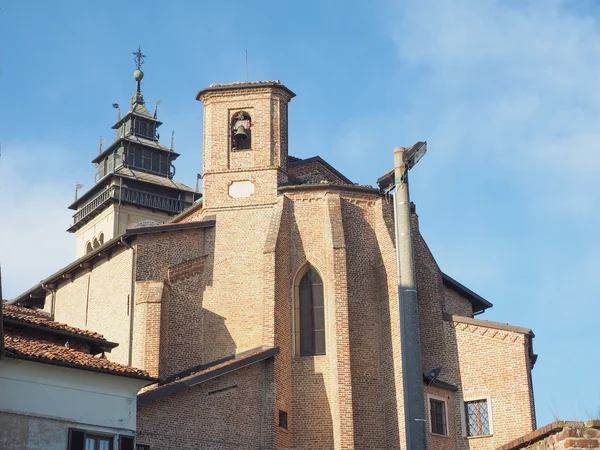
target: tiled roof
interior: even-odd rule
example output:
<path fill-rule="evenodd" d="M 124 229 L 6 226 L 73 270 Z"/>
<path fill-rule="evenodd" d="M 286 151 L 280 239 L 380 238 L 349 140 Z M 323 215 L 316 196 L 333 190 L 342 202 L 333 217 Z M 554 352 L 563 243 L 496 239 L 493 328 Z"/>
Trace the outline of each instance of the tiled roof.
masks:
<path fill-rule="evenodd" d="M 53 321 L 49 316 L 42 312 L 22 307 L 6 304 L 5 303 L 3 310 L 3 317 L 25 323 L 32 324 L 52 330 L 63 331 L 91 338 L 105 340 L 104 336 L 98 333 L 74 327 L 61 323 Z"/>
<path fill-rule="evenodd" d="M 134 376 L 144 378 L 150 378 L 147 372 L 136 368 L 123 365 L 112 362 L 104 358 L 94 356 L 72 348 L 67 348 L 59 344 L 34 338 L 16 335 L 9 331 L 6 331 L 4 338 L 6 352 L 11 356 L 20 357 L 27 359 L 34 359 L 55 364 L 72 366 L 78 368 L 123 375 Z"/>

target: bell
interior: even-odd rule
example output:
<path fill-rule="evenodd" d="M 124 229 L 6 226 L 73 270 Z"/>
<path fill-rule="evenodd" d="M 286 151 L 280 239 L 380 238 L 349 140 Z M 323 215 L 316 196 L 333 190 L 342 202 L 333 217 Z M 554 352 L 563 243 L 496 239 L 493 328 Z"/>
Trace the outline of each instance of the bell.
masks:
<path fill-rule="evenodd" d="M 234 138 L 237 140 L 241 141 L 245 141 L 248 137 L 245 127 L 242 125 L 240 125 L 235 131 Z"/>

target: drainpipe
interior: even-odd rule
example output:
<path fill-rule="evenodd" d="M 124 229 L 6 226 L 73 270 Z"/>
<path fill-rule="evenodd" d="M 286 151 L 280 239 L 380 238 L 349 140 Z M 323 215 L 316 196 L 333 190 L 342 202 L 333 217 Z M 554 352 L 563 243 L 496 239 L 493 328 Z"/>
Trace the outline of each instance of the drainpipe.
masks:
<path fill-rule="evenodd" d="M 44 291 L 48 294 L 50 294 L 51 299 L 50 312 L 52 319 L 54 319 L 55 315 L 55 291 L 52 290 L 48 288 L 43 284 L 45 283 L 40 283 L 40 285 Z"/>
<path fill-rule="evenodd" d="M 409 197 L 408 170 L 404 158 L 404 147 L 397 147 L 394 151 L 394 163 L 395 185 L 394 205 L 396 249 L 398 277 L 398 294 L 400 306 L 400 320 L 403 388 L 406 440 L 406 450 L 427 450 L 427 443 L 423 381 L 421 362 L 421 350 L 419 330 L 419 320 L 411 221 L 411 209 Z"/>
<path fill-rule="evenodd" d="M 136 253 L 135 248 L 131 245 L 127 244 L 124 239 L 125 236 L 122 236 L 120 240 L 121 244 L 125 246 L 128 249 L 132 251 L 132 262 L 131 283 L 129 299 L 128 310 L 130 320 L 128 355 L 128 365 L 132 367 L 133 341 L 134 313 L 134 303 L 135 287 L 136 265 Z"/>

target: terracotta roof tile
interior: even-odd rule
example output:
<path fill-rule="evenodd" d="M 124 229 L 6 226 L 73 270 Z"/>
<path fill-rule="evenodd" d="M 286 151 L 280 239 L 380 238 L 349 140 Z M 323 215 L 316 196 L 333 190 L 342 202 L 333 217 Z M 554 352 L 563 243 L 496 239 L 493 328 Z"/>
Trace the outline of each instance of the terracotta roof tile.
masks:
<path fill-rule="evenodd" d="M 142 377 L 149 377 L 148 373 L 139 369 L 115 363 L 104 358 L 96 357 L 90 354 L 82 352 L 72 348 L 67 348 L 59 344 L 51 342 L 13 334 L 10 332 L 6 332 L 4 339 L 6 351 L 14 354 L 15 356 L 19 356 L 38 359 L 42 361 L 60 363 L 84 369 L 93 369 L 118 374 Z"/>
<path fill-rule="evenodd" d="M 50 330 L 57 330 L 64 331 L 96 339 L 106 340 L 102 334 L 74 327 L 51 320 L 49 316 L 42 312 L 26 308 L 8 304 L 4 304 L 3 313 L 3 317 L 17 321 L 36 325 L 47 328 Z"/>

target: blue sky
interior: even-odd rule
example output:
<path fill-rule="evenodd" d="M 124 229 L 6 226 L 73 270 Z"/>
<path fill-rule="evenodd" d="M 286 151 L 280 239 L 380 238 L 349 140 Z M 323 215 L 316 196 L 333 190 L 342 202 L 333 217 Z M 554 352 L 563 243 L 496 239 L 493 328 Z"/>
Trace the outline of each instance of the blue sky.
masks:
<path fill-rule="evenodd" d="M 159 2 L 23 1 L 0 4 L 0 237 L 0 251 L 5 297 L 12 298 L 75 258 L 75 237 L 65 232 L 71 221 L 70 205 L 76 182 L 91 188 L 94 170 L 91 163 L 101 136 L 111 138 L 115 114 L 112 103 L 126 105 L 134 90 L 132 52 L 140 45 L 147 56 L 143 92 L 150 107 L 159 98 L 162 142 L 175 130 L 175 149 L 182 154 L 177 163 L 177 179 L 192 186 L 201 167 L 202 105 L 194 100 L 196 91 L 213 83 L 245 80 L 245 49 L 248 53 L 250 80 L 279 79 L 299 95 L 290 104 L 290 154 L 301 157 L 320 155 L 358 184 L 371 184 L 393 164 L 393 147 L 427 139 L 429 152 L 411 174 L 411 195 L 417 206 L 422 232 L 442 269 L 496 305 L 483 318 L 532 328 L 536 334 L 533 346 L 540 357 L 533 373 L 539 426 L 558 418 L 586 420 L 600 414 L 600 390 L 596 384 L 598 371 L 600 242 L 596 233 L 600 225 L 600 52 L 599 3 L 591 1 L 443 0 L 401 1 L 383 0 L 359 1 Z"/>

